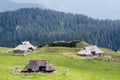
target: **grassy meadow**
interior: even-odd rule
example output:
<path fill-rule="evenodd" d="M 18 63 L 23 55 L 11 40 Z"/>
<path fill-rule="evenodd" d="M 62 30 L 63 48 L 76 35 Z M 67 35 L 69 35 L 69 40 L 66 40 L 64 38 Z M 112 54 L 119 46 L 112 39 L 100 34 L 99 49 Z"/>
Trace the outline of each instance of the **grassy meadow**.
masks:
<path fill-rule="evenodd" d="M 12 50 L 12 48 L 0 47 L 0 53 L 4 53 Z"/>
<path fill-rule="evenodd" d="M 13 54 L 15 53 L 10 52 L 7 54 L 1 54 L 0 57 L 0 80 L 120 80 L 120 54 L 117 53 L 109 50 L 107 49 L 102 48 L 102 49 L 105 53 L 104 57 L 92 59 L 81 59 L 81 57 L 76 55 L 76 53 L 81 49 L 77 48 L 73 48 L 59 47 L 42 47 L 42 48 L 37 50 L 37 51 L 31 53 L 26 56 L 21 56 Z M 29 60 L 50 60 L 50 61 L 56 68 L 58 70 L 53 73 L 41 73 L 43 72 L 30 74 L 25 74 L 18 72 L 12 72 L 15 67 L 16 66 L 20 66 L 21 71 L 27 64 L 28 64 Z M 67 74 L 65 74 L 66 70 L 68 70 Z M 2 51 L 1 47 L 0 50 L 1 51 Z M 105 57 L 106 56 L 108 57 Z"/>

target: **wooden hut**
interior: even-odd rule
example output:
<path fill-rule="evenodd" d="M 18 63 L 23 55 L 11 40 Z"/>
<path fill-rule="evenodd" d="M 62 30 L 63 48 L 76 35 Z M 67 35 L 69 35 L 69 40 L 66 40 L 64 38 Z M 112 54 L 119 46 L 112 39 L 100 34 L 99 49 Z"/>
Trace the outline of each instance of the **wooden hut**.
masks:
<path fill-rule="evenodd" d="M 54 66 L 47 60 L 30 60 L 29 64 L 25 66 L 25 68 L 20 72 L 30 72 L 28 73 L 33 72 L 54 72 L 56 70 Z"/>
<path fill-rule="evenodd" d="M 21 44 L 14 48 L 14 52 L 17 53 L 23 53 L 30 52 L 36 49 L 36 47 L 32 45 L 29 41 L 25 41 L 21 43 Z"/>
<path fill-rule="evenodd" d="M 101 50 L 95 45 L 96 46 L 91 46 L 85 47 L 80 51 L 77 53 L 78 55 L 83 56 L 102 56 L 104 52 Z"/>

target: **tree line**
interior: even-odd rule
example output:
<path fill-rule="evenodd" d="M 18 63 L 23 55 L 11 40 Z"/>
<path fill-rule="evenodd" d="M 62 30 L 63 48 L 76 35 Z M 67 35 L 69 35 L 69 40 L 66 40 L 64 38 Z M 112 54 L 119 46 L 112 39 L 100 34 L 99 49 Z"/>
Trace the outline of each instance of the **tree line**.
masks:
<path fill-rule="evenodd" d="M 45 9 L 33 8 L 28 8 L 24 9 L 20 9 L 15 11 L 11 11 L 0 13 L 0 46 L 14 47 L 20 43 L 21 42 L 26 40 L 29 41 L 34 44 L 37 45 L 50 42 L 59 41 L 66 41 L 79 40 L 84 41 L 90 43 L 94 45 L 97 45 L 101 47 L 105 47 L 111 49 L 116 50 L 120 49 L 120 26 L 120 20 L 104 20 L 94 19 L 90 17 L 84 15 L 67 13 L 50 10 Z"/>

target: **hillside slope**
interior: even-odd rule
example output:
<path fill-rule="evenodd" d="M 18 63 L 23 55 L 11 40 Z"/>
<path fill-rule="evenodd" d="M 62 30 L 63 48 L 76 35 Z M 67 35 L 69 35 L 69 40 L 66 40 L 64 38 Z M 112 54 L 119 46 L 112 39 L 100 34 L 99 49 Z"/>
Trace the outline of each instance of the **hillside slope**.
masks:
<path fill-rule="evenodd" d="M 36 8 L 37 9 L 31 8 L 27 9 L 21 9 L 16 11 L 0 13 L 0 46 L 3 46 L 14 47 L 20 43 L 21 42 L 27 40 L 33 43 L 34 44 L 40 44 L 48 42 L 58 41 L 62 40 L 67 41 L 76 40 L 80 40 L 94 44 L 99 46 L 104 47 L 115 50 L 118 50 L 120 47 L 120 39 L 119 41 L 120 35 L 120 21 L 118 20 L 114 21 L 110 20 L 101 20 L 93 19 L 83 15 L 77 15 L 79 14 L 74 15 L 69 13 L 67 15 L 66 13 L 49 10 L 45 10 Z"/>
<path fill-rule="evenodd" d="M 6 79 L 13 80 L 48 80 L 119 80 L 120 78 L 120 58 L 120 54 L 118 54 L 114 52 L 108 50 L 104 50 L 107 54 L 108 56 L 108 52 L 115 56 L 114 57 L 108 61 L 103 59 L 99 60 L 101 59 L 82 60 L 78 60 L 74 58 L 67 56 L 63 55 L 63 53 L 69 53 L 76 54 L 77 50 L 78 51 L 80 50 L 78 48 L 74 48 L 56 47 L 51 47 L 55 50 L 54 51 L 50 51 L 49 47 L 44 47 L 39 50 L 39 49 L 36 51 L 24 57 L 22 56 L 17 56 L 13 54 L 15 53 L 9 53 L 4 55 L 0 55 L 0 80 L 8 80 Z M 29 60 L 50 60 L 51 63 L 56 67 L 57 71 L 53 73 L 43 73 L 31 74 L 31 76 L 28 74 L 22 74 L 18 72 L 14 72 L 13 74 L 13 68 L 14 70 L 15 66 L 19 66 L 21 71 L 27 64 L 28 64 Z M 66 76 L 65 74 L 66 70 L 68 70 L 68 74 Z"/>

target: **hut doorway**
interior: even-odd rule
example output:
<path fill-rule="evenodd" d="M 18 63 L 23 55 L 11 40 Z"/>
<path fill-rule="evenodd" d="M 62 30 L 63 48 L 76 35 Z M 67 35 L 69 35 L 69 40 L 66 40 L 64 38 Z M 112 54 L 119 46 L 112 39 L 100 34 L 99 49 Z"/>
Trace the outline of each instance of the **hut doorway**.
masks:
<path fill-rule="evenodd" d="M 46 71 L 46 67 L 44 66 L 40 66 L 39 69 L 39 71 Z"/>
<path fill-rule="evenodd" d="M 33 48 L 31 47 L 27 48 L 31 51 L 33 51 Z"/>
<path fill-rule="evenodd" d="M 91 52 L 93 56 L 96 54 L 95 51 L 93 51 Z"/>
<path fill-rule="evenodd" d="M 31 70 L 33 69 L 29 68 L 26 70 L 30 73 L 33 71 Z"/>
<path fill-rule="evenodd" d="M 99 56 L 102 56 L 101 52 L 100 54 L 99 52 Z"/>

